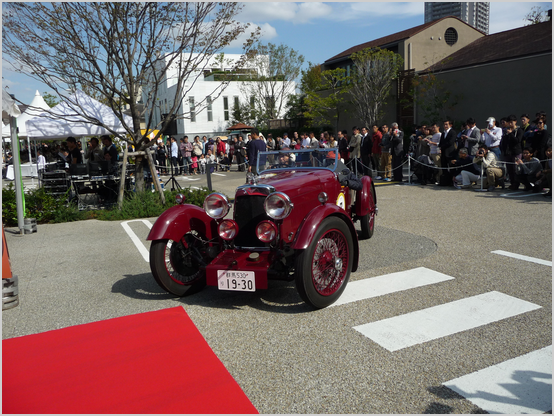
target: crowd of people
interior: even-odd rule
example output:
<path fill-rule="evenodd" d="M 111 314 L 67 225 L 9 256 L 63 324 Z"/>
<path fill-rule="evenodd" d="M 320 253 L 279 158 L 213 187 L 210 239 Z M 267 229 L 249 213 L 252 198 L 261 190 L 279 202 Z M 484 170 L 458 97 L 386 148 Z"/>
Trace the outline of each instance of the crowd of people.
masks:
<path fill-rule="evenodd" d="M 532 122 L 529 114 L 523 114 L 519 119 L 514 115 L 501 118 L 499 124 L 493 116 L 483 121 L 485 127 L 479 128 L 475 119 L 469 118 L 463 123 L 460 133 L 454 130 L 452 120 L 415 127 L 415 132 L 408 139 L 397 123 L 359 127 L 353 126 L 350 136 L 345 129 L 337 133 L 323 132 L 317 138 L 313 131 L 286 133 L 274 138 L 270 133 L 266 137 L 255 128 L 245 137 L 239 134 L 228 138 L 196 136 L 191 142 L 186 135 L 179 142 L 171 136 L 167 146 L 160 141 L 154 146 L 157 166 L 161 174 L 169 174 L 172 167 L 176 174 L 187 175 L 205 174 L 209 164 L 212 170 L 228 171 L 236 163 L 238 171 L 255 171 L 255 166 L 250 161 L 255 160 L 259 151 L 277 151 L 283 149 L 338 148 L 342 160 L 355 174 L 372 176 L 377 180 L 402 182 L 404 178 L 403 167 L 409 160 L 411 169 L 409 174 L 414 175 L 419 183 L 454 187 L 458 189 L 470 188 L 475 185 L 482 189 L 493 191 L 499 186 L 503 188 L 508 184 L 510 189 L 516 190 L 523 184 L 525 191 L 539 192 L 546 188 L 551 196 L 552 140 L 546 124 L 547 118 L 545 112 L 538 112 Z"/>
<path fill-rule="evenodd" d="M 35 163 L 38 165 L 38 172 L 45 170 L 48 164 L 55 163 L 57 169 L 69 171 L 71 165 L 81 164 L 89 162 L 110 162 L 110 170 L 116 170 L 119 159 L 119 154 L 110 136 L 104 135 L 99 138 L 94 136 L 88 141 L 86 149 L 83 149 L 81 141 L 77 141 L 75 137 L 67 137 L 63 142 L 50 144 L 46 143 L 40 143 L 35 147 L 31 146 L 30 151 Z M 12 152 L 7 152 L 8 158 L 4 160 L 3 173 L 3 178 L 6 178 L 7 165 L 13 164 Z M 29 154 L 29 149 L 25 147 L 21 149 L 21 155 Z"/>
<path fill-rule="evenodd" d="M 387 181 L 403 181 L 403 166 L 409 161 L 411 166 L 410 175 L 415 174 L 416 180 L 423 184 L 431 183 L 442 186 L 452 186 L 458 189 L 470 188 L 475 185 L 488 191 L 494 191 L 499 185 L 503 189 L 508 182 L 509 189 L 516 190 L 523 184 L 526 191 L 540 192 L 546 188 L 550 191 L 546 194 L 551 196 L 552 148 L 552 140 L 546 124 L 547 120 L 545 112 L 539 112 L 532 123 L 528 114 L 524 114 L 518 119 L 514 114 L 501 119 L 499 125 L 494 117 L 490 117 L 485 121 L 486 127 L 478 129 L 476 120 L 470 118 L 463 123 L 460 133 L 454 130 L 452 120 L 446 120 L 440 124 L 422 125 L 416 127 L 416 132 L 405 140 L 404 133 L 396 123 L 371 126 L 371 134 L 367 127 L 352 129 L 352 136 L 348 142 L 342 146 L 341 156 L 346 160 L 351 159 L 355 160 L 354 169 L 366 175 L 372 175 L 372 171 L 376 172 L 375 179 Z"/>

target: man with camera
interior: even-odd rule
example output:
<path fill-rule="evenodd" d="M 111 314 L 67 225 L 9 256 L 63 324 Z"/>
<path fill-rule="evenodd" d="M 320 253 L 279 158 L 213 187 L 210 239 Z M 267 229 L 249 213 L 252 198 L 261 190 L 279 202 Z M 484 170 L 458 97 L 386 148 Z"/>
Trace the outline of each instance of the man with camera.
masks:
<path fill-rule="evenodd" d="M 482 164 L 483 168 L 483 173 L 486 178 L 484 181 L 483 186 L 490 192 L 495 190 L 497 180 L 503 183 L 503 179 L 504 173 L 499 164 L 495 153 L 491 151 L 485 143 L 479 145 L 477 153 L 473 160 L 473 164 Z"/>

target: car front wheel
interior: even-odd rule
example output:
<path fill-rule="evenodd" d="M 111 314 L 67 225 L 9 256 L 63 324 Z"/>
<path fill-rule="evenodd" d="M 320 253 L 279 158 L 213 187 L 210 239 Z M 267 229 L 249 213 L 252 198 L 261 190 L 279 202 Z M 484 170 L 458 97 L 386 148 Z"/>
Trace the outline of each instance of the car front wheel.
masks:
<path fill-rule="evenodd" d="M 151 270 L 155 280 L 162 288 L 168 292 L 178 296 L 190 295 L 199 291 L 206 285 L 205 270 L 201 267 L 204 248 L 197 235 L 191 232 L 185 235 L 183 239 L 187 244 L 186 247 L 182 241 L 175 241 L 166 239 L 153 241 L 150 250 L 150 262 Z"/>
<path fill-rule="evenodd" d="M 300 295 L 305 302 L 317 309 L 327 307 L 336 301 L 342 293 L 348 281 L 351 272 L 353 259 L 353 240 L 350 230 L 344 221 L 336 217 L 328 217 L 322 222 L 308 247 L 300 253 L 296 260 L 295 277 L 297 289 Z"/>

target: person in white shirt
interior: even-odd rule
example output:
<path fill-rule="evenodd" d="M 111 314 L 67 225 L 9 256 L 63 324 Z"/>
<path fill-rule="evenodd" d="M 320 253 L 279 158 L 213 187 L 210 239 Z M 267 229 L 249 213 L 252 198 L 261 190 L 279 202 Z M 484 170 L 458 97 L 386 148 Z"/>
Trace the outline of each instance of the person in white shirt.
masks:
<path fill-rule="evenodd" d="M 39 150 L 37 153 L 38 153 L 37 162 L 39 172 L 40 171 L 45 170 L 46 166 L 46 159 L 42 153 L 43 152 Z"/>
<path fill-rule="evenodd" d="M 179 148 L 177 144 L 176 139 L 172 136 L 170 137 L 171 145 L 170 149 L 171 165 L 176 169 L 178 174 L 178 158 Z"/>
<path fill-rule="evenodd" d="M 308 135 L 304 133 L 300 136 L 302 136 L 302 140 L 301 145 L 303 149 L 309 148 L 311 143 L 311 141 Z"/>
<path fill-rule="evenodd" d="M 494 117 L 490 117 L 487 119 L 488 127 L 482 131 L 482 139 L 485 145 L 487 145 L 488 149 L 494 153 L 499 160 L 501 155 L 500 146 L 500 142 L 502 138 L 502 129 L 496 126 L 496 121 Z"/>
<path fill-rule="evenodd" d="M 282 139 L 285 146 L 290 148 L 291 141 L 289 137 L 288 139 L 288 134 L 285 132 L 283 135 L 283 139 Z"/>

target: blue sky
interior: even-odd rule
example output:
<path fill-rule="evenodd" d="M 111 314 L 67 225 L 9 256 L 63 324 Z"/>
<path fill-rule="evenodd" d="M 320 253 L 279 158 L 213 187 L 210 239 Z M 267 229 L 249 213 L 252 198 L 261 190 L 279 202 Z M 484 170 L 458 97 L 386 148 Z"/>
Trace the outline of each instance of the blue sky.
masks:
<path fill-rule="evenodd" d="M 321 63 L 333 56 L 353 46 L 401 31 L 424 23 L 424 2 L 246 2 L 241 13 L 237 16 L 237 20 L 262 27 L 262 41 L 287 45 L 298 51 L 305 57 L 305 68 L 308 62 Z M 552 3 L 527 2 L 491 2 L 490 27 L 490 34 L 524 26 L 524 18 L 531 10 L 533 6 L 539 6 L 545 9 L 552 9 Z M 28 77 L 13 73 L 3 61 L 2 87 L 9 87 L 8 91 L 24 102 L 29 104 L 38 89 L 39 93 L 50 92 L 46 86 Z M 239 49 L 229 48 L 226 53 L 239 53 Z M 239 38 L 238 44 L 242 44 Z"/>

